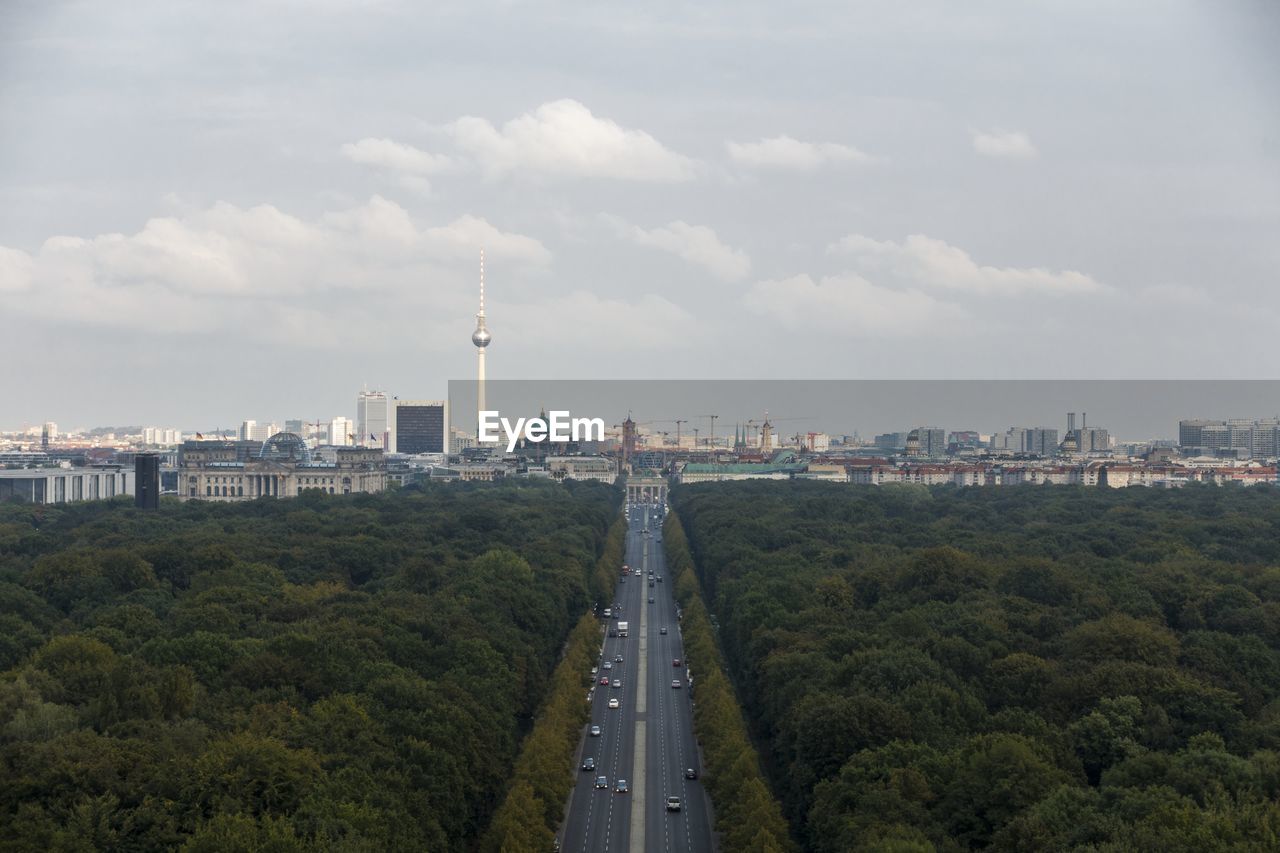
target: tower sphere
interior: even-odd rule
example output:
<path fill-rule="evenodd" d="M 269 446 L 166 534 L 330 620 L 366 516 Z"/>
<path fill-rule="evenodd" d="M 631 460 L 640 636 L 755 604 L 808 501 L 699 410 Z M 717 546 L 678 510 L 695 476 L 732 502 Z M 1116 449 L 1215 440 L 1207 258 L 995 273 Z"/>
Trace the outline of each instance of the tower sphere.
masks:
<path fill-rule="evenodd" d="M 475 330 L 472 336 L 472 341 L 475 346 L 479 348 L 487 347 L 491 341 L 491 336 L 487 329 L 480 327 Z"/>

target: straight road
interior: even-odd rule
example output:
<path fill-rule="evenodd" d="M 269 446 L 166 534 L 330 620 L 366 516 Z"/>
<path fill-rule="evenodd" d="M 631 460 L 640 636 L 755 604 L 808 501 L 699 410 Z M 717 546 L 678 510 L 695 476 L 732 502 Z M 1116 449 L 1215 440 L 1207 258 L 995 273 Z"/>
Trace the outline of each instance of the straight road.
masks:
<path fill-rule="evenodd" d="M 620 573 L 614 600 L 601 605 L 622 604 L 622 613 L 604 621 L 609 628 L 628 621 L 629 637 L 605 637 L 592 698 L 592 723 L 602 730 L 597 738 L 584 733 L 577 764 L 590 755 L 598 765 L 594 771 L 579 771 L 561 836 L 561 850 L 574 853 L 676 851 L 713 851 L 710 804 L 701 785 L 696 741 L 692 731 L 691 687 L 683 656 L 677 610 L 661 544 L 661 515 L 654 507 L 629 508 L 626 560 L 633 572 L 624 579 Z M 680 811 L 667 811 L 667 797 L 680 797 Z M 614 792 L 619 779 L 628 780 L 629 793 Z M 608 789 L 596 789 L 597 776 L 607 777 Z M 686 769 L 695 769 L 698 779 L 686 779 Z M 610 678 L 610 687 L 598 684 L 601 675 Z M 609 699 L 618 699 L 620 708 L 609 709 Z M 648 586 L 648 573 L 654 573 L 655 586 Z M 611 686 L 620 676 L 622 687 Z M 606 660 L 613 668 L 602 669 Z"/>

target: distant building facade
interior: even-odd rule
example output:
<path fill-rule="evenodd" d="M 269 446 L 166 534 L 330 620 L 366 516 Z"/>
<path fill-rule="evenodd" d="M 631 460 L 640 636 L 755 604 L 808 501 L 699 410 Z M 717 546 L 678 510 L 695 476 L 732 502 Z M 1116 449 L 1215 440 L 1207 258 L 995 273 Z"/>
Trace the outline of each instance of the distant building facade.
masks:
<path fill-rule="evenodd" d="M 361 391 L 357 398 L 356 411 L 356 444 L 363 447 L 372 447 L 387 449 L 389 422 L 388 397 L 383 391 Z"/>
<path fill-rule="evenodd" d="M 598 456 L 547 456 L 546 465 L 551 477 L 557 480 L 593 480 L 610 483 L 616 482 L 618 475 L 617 467 L 614 461 L 606 457 Z"/>
<path fill-rule="evenodd" d="M 1272 458 L 1280 456 L 1280 419 L 1236 419 L 1214 420 L 1192 419 L 1179 421 L 1179 443 L 1185 453 L 1212 456 L 1236 456 L 1242 458 Z"/>
<path fill-rule="evenodd" d="M 395 453 L 414 455 L 428 453 L 445 453 L 449 451 L 445 440 L 447 424 L 445 401 L 416 400 L 397 400 L 392 404 L 390 434 L 388 450 Z"/>
<path fill-rule="evenodd" d="M 104 499 L 134 494 L 134 472 L 116 464 L 98 467 L 76 468 L 52 467 L 0 470 L 0 502 L 9 501 L 38 504 L 57 504 Z"/>
<path fill-rule="evenodd" d="M 188 441 L 182 445 L 178 463 L 178 493 L 181 500 L 243 501 L 264 497 L 294 497 L 309 489 L 329 494 L 373 493 L 384 491 L 388 485 L 383 451 L 375 448 L 341 447 L 319 448 L 314 454 L 301 437 L 291 433 L 277 433 L 264 442 Z"/>

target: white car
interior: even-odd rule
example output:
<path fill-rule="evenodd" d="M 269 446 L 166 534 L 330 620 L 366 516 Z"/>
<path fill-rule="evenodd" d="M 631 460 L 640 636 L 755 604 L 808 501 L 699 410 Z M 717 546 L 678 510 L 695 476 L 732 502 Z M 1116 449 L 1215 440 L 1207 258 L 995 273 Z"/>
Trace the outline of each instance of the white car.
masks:
<path fill-rule="evenodd" d="M 681 799 L 677 796 L 669 796 L 666 800 L 666 811 L 681 811 Z"/>
<path fill-rule="evenodd" d="M 616 698 L 611 698 L 608 703 L 608 709 L 618 709 L 620 706 L 620 701 Z"/>
<path fill-rule="evenodd" d="M 589 732 L 590 736 L 595 737 L 599 737 L 601 734 L 601 728 L 597 725 L 591 725 Z"/>
<path fill-rule="evenodd" d="M 622 680 L 614 680 L 610 683 L 612 688 L 622 688 Z"/>
<path fill-rule="evenodd" d="M 678 679 L 672 679 L 672 688 L 678 689 L 682 687 L 682 682 Z"/>

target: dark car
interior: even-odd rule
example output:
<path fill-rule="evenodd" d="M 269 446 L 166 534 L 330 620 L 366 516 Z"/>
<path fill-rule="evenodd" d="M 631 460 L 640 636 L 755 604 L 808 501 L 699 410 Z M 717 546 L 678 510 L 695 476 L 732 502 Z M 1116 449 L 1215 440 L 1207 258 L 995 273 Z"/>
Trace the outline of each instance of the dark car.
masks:
<path fill-rule="evenodd" d="M 616 655 L 614 659 L 615 664 L 616 663 L 621 663 L 625 660 L 624 659 L 622 655 Z"/>
<path fill-rule="evenodd" d="M 661 635 L 665 635 L 668 633 L 668 629 L 665 626 L 660 628 L 660 633 Z"/>
<path fill-rule="evenodd" d="M 617 628 L 610 628 L 608 633 L 609 637 L 617 637 Z"/>
<path fill-rule="evenodd" d="M 581 770 L 586 771 L 595 770 L 595 762 L 594 757 L 589 756 L 584 758 L 581 766 Z"/>
<path fill-rule="evenodd" d="M 629 792 L 629 786 L 627 780 L 623 779 L 618 779 L 615 788 L 615 793 L 625 793 Z"/>
<path fill-rule="evenodd" d="M 609 686 L 609 678 L 606 676 L 602 676 L 599 680 L 599 684 L 603 686 Z"/>
<path fill-rule="evenodd" d="M 595 787 L 598 789 L 607 789 L 609 786 L 608 782 L 607 777 L 603 776 L 599 776 L 596 778 Z"/>
<path fill-rule="evenodd" d="M 682 666 L 682 660 L 678 658 L 673 660 L 673 667 L 678 668 Z"/>
<path fill-rule="evenodd" d="M 697 779 L 697 773 L 696 769 L 692 768 L 686 768 L 684 775 L 686 779 L 693 780 Z"/>
<path fill-rule="evenodd" d="M 655 601 L 656 600 L 652 597 L 649 597 L 648 599 L 648 603 L 654 603 Z"/>

